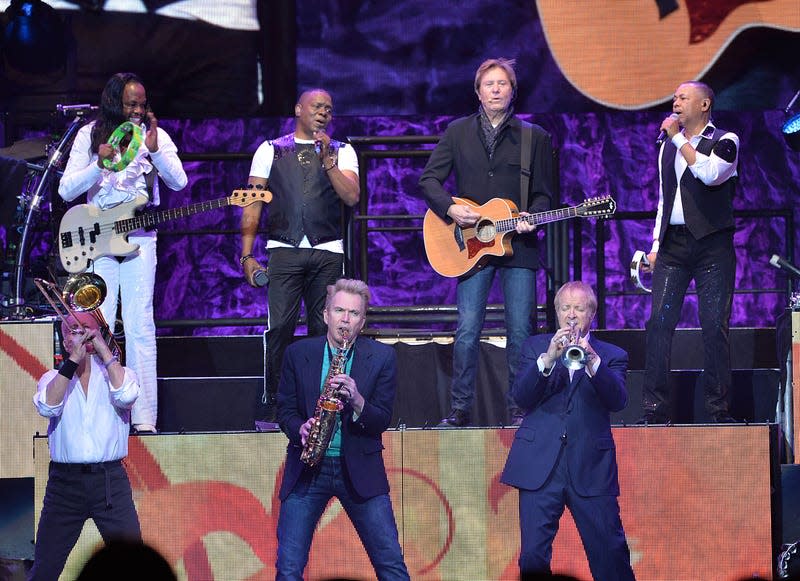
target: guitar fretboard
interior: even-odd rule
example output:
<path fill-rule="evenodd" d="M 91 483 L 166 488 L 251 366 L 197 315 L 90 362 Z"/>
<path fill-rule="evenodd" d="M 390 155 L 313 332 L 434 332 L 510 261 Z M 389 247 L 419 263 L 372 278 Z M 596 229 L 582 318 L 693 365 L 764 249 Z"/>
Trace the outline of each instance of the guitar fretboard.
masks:
<path fill-rule="evenodd" d="M 543 224 L 563 220 L 577 216 L 579 207 L 564 208 L 546 211 L 526 216 L 522 216 L 513 218 L 499 220 L 494 224 L 498 233 L 508 232 L 516 229 L 516 226 L 521 220 L 533 225 Z"/>
<path fill-rule="evenodd" d="M 114 223 L 114 229 L 116 233 L 122 234 L 143 228 L 152 227 L 162 222 L 179 218 L 186 217 L 202 212 L 230 205 L 229 198 L 222 198 L 216 200 L 201 202 L 185 207 L 170 209 L 149 213 L 141 214 L 132 218 L 119 220 Z"/>

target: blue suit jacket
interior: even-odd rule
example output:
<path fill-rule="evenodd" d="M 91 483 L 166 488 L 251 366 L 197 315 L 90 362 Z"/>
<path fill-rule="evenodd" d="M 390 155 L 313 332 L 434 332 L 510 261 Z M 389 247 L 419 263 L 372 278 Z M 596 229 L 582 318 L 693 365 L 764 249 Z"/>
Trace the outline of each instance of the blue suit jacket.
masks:
<path fill-rule="evenodd" d="M 563 451 L 562 462 L 567 462 L 570 476 L 575 491 L 582 496 L 619 495 L 619 489 L 615 447 L 610 426 L 610 412 L 624 409 L 627 403 L 627 392 L 625 386 L 628 358 L 627 353 L 614 345 L 590 338 L 590 343 L 602 361 L 595 376 L 590 379 L 583 369 L 576 370 L 570 383 L 569 370 L 558 361 L 547 378 L 538 370 L 537 359 L 547 348 L 552 335 L 537 335 L 527 339 L 522 348 L 518 374 L 512 388 L 512 395 L 518 405 L 528 412 L 517 431 L 501 478 L 502 482 L 518 488 L 536 490 L 542 487 L 559 459 L 559 453 Z"/>
<path fill-rule="evenodd" d="M 358 337 L 355 343 L 350 374 L 366 402 L 361 414 L 354 422 L 352 406 L 346 405 L 342 412 L 342 434 L 341 451 L 350 481 L 359 496 L 368 498 L 387 493 L 389 489 L 382 454 L 382 433 L 389 427 L 396 390 L 396 356 L 393 348 L 364 337 Z M 289 439 L 285 468 L 279 496 L 283 500 L 291 492 L 306 466 L 300 459 L 302 448 L 299 429 L 314 413 L 320 393 L 322 366 L 326 336 L 299 340 L 288 347 L 285 353 L 278 393 L 278 419 L 282 430 Z"/>

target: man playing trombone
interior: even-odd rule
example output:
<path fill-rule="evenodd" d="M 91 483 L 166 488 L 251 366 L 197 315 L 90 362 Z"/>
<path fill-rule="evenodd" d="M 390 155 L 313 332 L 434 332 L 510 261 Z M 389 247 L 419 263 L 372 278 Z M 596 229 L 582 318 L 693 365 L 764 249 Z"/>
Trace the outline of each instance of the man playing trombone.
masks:
<path fill-rule="evenodd" d="M 134 506 L 129 480 L 121 461 L 127 455 L 130 424 L 130 410 L 140 393 L 137 378 L 132 370 L 122 366 L 103 337 L 98 320 L 90 313 L 74 312 L 62 317 L 61 331 L 65 350 L 69 355 L 58 370 L 50 370 L 40 378 L 33 402 L 41 416 L 49 418 L 48 441 L 51 458 L 48 481 L 36 538 L 34 561 L 29 580 L 51 580 L 58 579 L 87 519 L 93 519 L 105 542 L 119 538 L 141 541 L 140 523 Z"/>
<path fill-rule="evenodd" d="M 620 493 L 614 442 L 610 425 L 610 412 L 622 410 L 627 404 L 626 378 L 628 355 L 623 349 L 590 337 L 589 328 L 597 308 L 596 294 L 588 284 L 577 281 L 564 284 L 555 295 L 555 306 L 560 328 L 552 335 L 534 335 L 522 347 L 519 370 L 510 394 L 526 414 L 516 433 L 502 477 L 503 482 L 518 489 L 521 542 L 519 563 L 522 574 L 549 572 L 554 538 L 565 506 L 569 507 L 584 545 L 593 579 L 633 581 L 629 550 L 622 525 L 617 497 Z"/>

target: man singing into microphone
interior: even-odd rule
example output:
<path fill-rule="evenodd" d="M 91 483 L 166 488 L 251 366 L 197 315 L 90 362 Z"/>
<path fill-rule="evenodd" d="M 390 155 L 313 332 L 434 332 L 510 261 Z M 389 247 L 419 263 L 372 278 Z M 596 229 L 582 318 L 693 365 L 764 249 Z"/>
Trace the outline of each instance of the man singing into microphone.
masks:
<path fill-rule="evenodd" d="M 342 205 L 353 206 L 359 201 L 358 162 L 353 146 L 333 140 L 327 133 L 333 110 L 331 94 L 321 89 L 311 89 L 302 93 L 295 107 L 295 129 L 293 133 L 262 143 L 253 157 L 248 185 L 266 187 L 274 194 L 268 212 L 269 239 L 266 247 L 269 254 L 269 268 L 267 354 L 268 375 L 265 379 L 265 410 L 263 420 L 275 422 L 276 397 L 283 354 L 293 337 L 302 299 L 305 305 L 309 336 L 322 335 L 326 329 L 322 314 L 327 285 L 334 283 L 343 273 L 343 245 L 341 229 Z M 247 282 L 255 287 L 266 283 L 266 273 L 253 249 L 263 204 L 257 202 L 244 208 L 241 223 L 242 246 L 240 262 Z"/>
<path fill-rule="evenodd" d="M 698 296 L 698 310 L 704 345 L 704 380 L 706 410 L 715 423 L 736 422 L 729 412 L 727 395 L 731 381 L 731 369 L 728 332 L 736 270 L 736 259 L 733 239 L 735 226 L 732 203 L 737 175 L 739 139 L 736 134 L 716 128 L 709 119 L 715 95 L 710 87 L 698 81 L 689 81 L 680 85 L 673 95 L 673 114 L 660 125 L 666 137 L 659 151 L 659 200 L 651 251 L 648 256 L 653 274 L 652 310 L 647 326 L 647 349 L 643 399 L 644 415 L 639 423 L 667 423 L 671 421 L 667 385 L 671 343 L 689 282 L 694 278 Z"/>

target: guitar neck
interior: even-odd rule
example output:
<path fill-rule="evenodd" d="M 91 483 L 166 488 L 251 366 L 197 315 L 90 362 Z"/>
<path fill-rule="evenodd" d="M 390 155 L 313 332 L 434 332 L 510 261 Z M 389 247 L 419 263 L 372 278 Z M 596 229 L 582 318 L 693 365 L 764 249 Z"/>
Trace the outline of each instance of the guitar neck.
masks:
<path fill-rule="evenodd" d="M 163 222 L 171 220 L 190 216 L 195 214 L 230 205 L 229 198 L 222 198 L 220 199 L 197 203 L 188 206 L 141 214 L 130 218 L 118 220 L 114 224 L 115 231 L 120 234 L 126 233 L 139 229 L 155 226 Z"/>
<path fill-rule="evenodd" d="M 578 207 L 571 207 L 545 211 L 529 215 L 500 220 L 494 224 L 498 233 L 508 232 L 516 229 L 517 224 L 522 220 L 532 225 L 539 225 L 563 220 L 578 216 Z"/>

